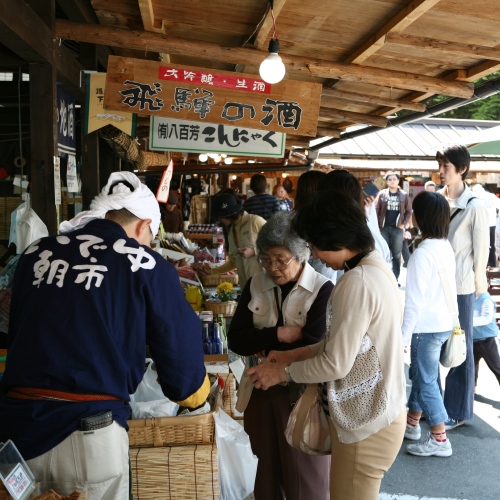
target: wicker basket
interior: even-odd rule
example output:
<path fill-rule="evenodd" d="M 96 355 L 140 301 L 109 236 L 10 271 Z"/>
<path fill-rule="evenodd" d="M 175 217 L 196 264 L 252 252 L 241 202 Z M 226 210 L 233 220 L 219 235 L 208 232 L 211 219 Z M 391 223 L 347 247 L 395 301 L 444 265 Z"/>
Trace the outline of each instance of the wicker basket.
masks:
<path fill-rule="evenodd" d="M 134 497 L 143 500 L 194 500 L 212 500 L 219 499 L 218 462 L 218 456 L 215 444 L 209 445 L 195 445 L 176 447 L 150 448 L 130 449 L 130 457 L 132 476 L 132 489 Z"/>
<path fill-rule="evenodd" d="M 234 301 L 220 302 L 216 302 L 206 301 L 204 305 L 205 310 L 211 311 L 215 314 L 222 314 L 225 316 L 233 316 L 236 306 L 236 302 Z"/>
<path fill-rule="evenodd" d="M 222 398 L 222 408 L 229 416 L 234 417 L 235 404 L 236 392 L 236 379 L 232 373 L 219 373 L 218 375 L 223 379 L 225 384 L 223 393 Z"/>
<path fill-rule="evenodd" d="M 211 444 L 215 442 L 214 431 L 215 433 L 215 427 L 213 415 L 218 408 L 222 406 L 222 394 L 219 392 L 214 408 L 211 412 L 200 415 L 169 417 L 162 417 L 128 420 L 129 430 L 128 434 L 129 438 L 129 444 L 130 448 L 180 446 L 195 444 Z"/>
<path fill-rule="evenodd" d="M 236 286 L 239 282 L 238 274 L 222 274 L 220 275 L 203 275 L 202 279 L 204 286 L 216 286 L 224 282 L 230 283 Z"/>

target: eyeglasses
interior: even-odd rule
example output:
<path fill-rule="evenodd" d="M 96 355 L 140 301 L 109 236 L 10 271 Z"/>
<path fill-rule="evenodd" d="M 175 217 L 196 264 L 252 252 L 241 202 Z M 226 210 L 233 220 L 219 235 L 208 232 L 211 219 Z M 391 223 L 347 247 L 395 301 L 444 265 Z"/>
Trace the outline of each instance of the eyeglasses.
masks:
<path fill-rule="evenodd" d="M 392 178 L 387 178 L 387 181 L 396 181 L 399 179 L 395 177 Z"/>
<path fill-rule="evenodd" d="M 258 261 L 263 268 L 265 269 L 272 268 L 274 264 L 278 270 L 284 270 L 291 262 L 296 257 L 292 257 L 288 262 L 286 262 L 280 259 L 273 260 L 265 257 L 259 256 Z"/>

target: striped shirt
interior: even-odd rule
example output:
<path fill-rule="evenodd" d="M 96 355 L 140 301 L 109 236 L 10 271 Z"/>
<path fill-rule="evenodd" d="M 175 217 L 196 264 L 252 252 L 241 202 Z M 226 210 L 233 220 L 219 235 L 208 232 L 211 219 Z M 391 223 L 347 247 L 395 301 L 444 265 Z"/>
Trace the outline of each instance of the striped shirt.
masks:
<path fill-rule="evenodd" d="M 270 218 L 273 213 L 280 211 L 280 206 L 278 198 L 274 196 L 267 194 L 262 194 L 260 195 L 255 195 L 249 198 L 245 201 L 243 206 L 244 210 L 251 214 L 259 215 L 260 216 L 267 220 Z"/>

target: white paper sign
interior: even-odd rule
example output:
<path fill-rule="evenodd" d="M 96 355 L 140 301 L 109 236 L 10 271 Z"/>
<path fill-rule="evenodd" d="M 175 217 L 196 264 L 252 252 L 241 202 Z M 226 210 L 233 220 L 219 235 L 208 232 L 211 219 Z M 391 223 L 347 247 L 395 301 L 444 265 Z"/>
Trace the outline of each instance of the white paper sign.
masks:
<path fill-rule="evenodd" d="M 4 482 L 9 492 L 13 497 L 15 499 L 21 499 L 28 490 L 33 483 L 21 464 L 17 464 L 14 470 L 9 475 Z"/>
<path fill-rule="evenodd" d="M 54 185 L 55 201 L 55 205 L 60 205 L 61 203 L 61 192 L 60 169 L 60 157 L 54 156 Z"/>
<path fill-rule="evenodd" d="M 286 137 L 285 133 L 250 128 L 208 123 L 155 116 L 151 116 L 150 123 L 150 149 L 164 151 L 180 151 L 210 153 L 222 153 L 243 156 L 284 157 Z"/>
<path fill-rule="evenodd" d="M 162 203 L 166 203 L 168 200 L 170 188 L 170 183 L 172 178 L 173 172 L 173 160 L 170 161 L 162 176 L 157 192 L 156 199 Z"/>
<path fill-rule="evenodd" d="M 68 192 L 72 192 L 76 193 L 79 192 L 76 163 L 76 158 L 72 155 L 68 155 L 67 171 L 66 175 L 67 185 Z"/>

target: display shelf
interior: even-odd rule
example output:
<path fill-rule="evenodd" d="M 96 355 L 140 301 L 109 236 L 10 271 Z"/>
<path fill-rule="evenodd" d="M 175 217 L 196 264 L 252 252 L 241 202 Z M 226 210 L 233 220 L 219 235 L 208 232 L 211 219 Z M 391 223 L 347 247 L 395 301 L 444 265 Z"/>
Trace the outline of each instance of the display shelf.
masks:
<path fill-rule="evenodd" d="M 212 239 L 215 233 L 187 233 L 186 232 L 185 237 L 192 240 L 197 239 Z"/>

